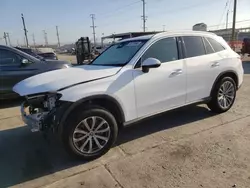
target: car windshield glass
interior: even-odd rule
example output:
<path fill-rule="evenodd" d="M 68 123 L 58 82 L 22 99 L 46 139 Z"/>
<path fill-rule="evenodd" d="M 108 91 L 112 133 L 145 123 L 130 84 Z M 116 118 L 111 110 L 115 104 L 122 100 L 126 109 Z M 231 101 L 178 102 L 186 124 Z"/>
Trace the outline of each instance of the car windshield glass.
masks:
<path fill-rule="evenodd" d="M 123 66 L 129 62 L 136 53 L 147 41 L 148 40 L 135 40 L 131 41 L 128 41 L 120 42 L 111 46 L 91 63 L 91 65 L 113 66 Z"/>

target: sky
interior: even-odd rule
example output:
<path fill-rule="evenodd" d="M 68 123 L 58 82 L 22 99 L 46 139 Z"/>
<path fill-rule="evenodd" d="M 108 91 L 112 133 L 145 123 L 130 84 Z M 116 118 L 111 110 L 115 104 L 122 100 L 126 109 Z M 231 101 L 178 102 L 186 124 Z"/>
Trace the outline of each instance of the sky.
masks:
<path fill-rule="evenodd" d="M 89 36 L 92 41 L 93 38 L 91 25 L 92 23 L 90 14 L 95 14 L 96 36 L 98 42 L 103 35 L 109 35 L 113 33 L 119 33 L 133 31 L 142 31 L 142 0 L 0 0 L 0 44 L 5 44 L 3 37 L 3 32 L 8 32 L 12 45 L 24 44 L 24 33 L 21 18 L 21 13 L 24 14 L 28 35 L 29 43 L 33 43 L 31 34 L 35 35 L 36 44 L 45 44 L 43 30 L 47 31 L 48 44 L 57 44 L 56 29 L 57 24 L 60 36 L 60 40 L 62 44 L 72 43 L 82 36 Z M 209 29 L 225 28 L 226 16 L 226 9 L 233 10 L 233 0 L 151 0 L 145 0 L 146 4 L 146 13 L 147 19 L 146 23 L 147 31 L 156 31 L 163 30 L 163 26 L 167 30 L 191 30 L 194 24 L 202 22 L 207 24 Z M 237 9 L 237 22 L 236 27 L 250 27 L 250 0 L 238 0 Z M 231 25 L 233 15 L 231 11 L 229 13 L 229 28 Z"/>

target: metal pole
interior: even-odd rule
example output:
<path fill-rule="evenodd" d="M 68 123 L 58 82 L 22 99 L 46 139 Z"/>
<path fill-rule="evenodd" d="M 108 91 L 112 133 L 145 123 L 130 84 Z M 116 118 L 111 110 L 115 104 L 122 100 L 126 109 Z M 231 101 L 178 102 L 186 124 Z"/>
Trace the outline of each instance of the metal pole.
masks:
<path fill-rule="evenodd" d="M 22 21 L 23 23 L 24 31 L 26 42 L 26 46 L 28 47 L 29 46 L 28 41 L 27 32 L 28 32 L 25 25 L 25 22 L 23 14 L 21 14 Z"/>
<path fill-rule="evenodd" d="M 10 36 L 9 38 L 9 33 L 6 33 L 6 37 L 8 38 L 8 42 L 11 47 Z"/>
<path fill-rule="evenodd" d="M 143 23 L 143 32 L 147 31 L 146 30 L 146 22 L 145 9 L 145 0 L 142 0 L 143 4 L 143 17 L 142 15 Z"/>
<path fill-rule="evenodd" d="M 59 37 L 58 26 L 56 26 L 56 31 L 58 43 L 58 47 L 60 47 L 60 41 Z"/>
<path fill-rule="evenodd" d="M 228 28 L 228 22 L 229 10 L 227 11 L 226 20 L 226 31 Z"/>
<path fill-rule="evenodd" d="M 48 46 L 48 43 L 47 34 L 45 30 L 43 30 L 44 34 L 45 46 Z"/>
<path fill-rule="evenodd" d="M 95 36 L 96 32 L 95 34 L 95 29 L 96 27 L 94 22 L 95 16 L 95 14 L 92 14 L 90 15 L 92 19 L 92 26 L 91 26 L 93 30 L 93 34 L 94 46 L 94 52 L 96 48 L 96 40 Z"/>
<path fill-rule="evenodd" d="M 165 31 L 165 26 L 167 25 L 163 25 L 163 31 Z"/>
<path fill-rule="evenodd" d="M 231 40 L 234 41 L 235 39 L 235 32 L 236 18 L 237 3 L 237 0 L 234 0 L 234 4 L 233 17 L 232 29 L 232 33 Z"/>
<path fill-rule="evenodd" d="M 34 33 L 32 34 L 33 42 L 34 47 L 36 47 L 35 37 Z"/>
<path fill-rule="evenodd" d="M 4 36 L 3 37 L 5 40 L 6 45 L 8 45 L 6 32 L 4 32 Z"/>

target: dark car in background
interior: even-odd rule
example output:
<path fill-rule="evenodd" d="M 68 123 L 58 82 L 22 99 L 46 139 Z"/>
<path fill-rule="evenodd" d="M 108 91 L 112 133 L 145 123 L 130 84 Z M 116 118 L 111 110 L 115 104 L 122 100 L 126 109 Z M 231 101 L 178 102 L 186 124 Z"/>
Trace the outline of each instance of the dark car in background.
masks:
<path fill-rule="evenodd" d="M 0 45 L 0 99 L 11 98 L 17 97 L 17 95 L 12 91 L 12 87 L 17 83 L 25 79 L 34 75 L 49 71 L 65 68 L 68 68 L 72 66 L 69 62 L 57 60 L 46 60 L 43 58 L 39 58 L 28 54 L 15 48 L 10 47 L 2 45 Z"/>
<path fill-rule="evenodd" d="M 58 60 L 56 53 L 52 52 L 47 52 L 43 53 L 37 50 L 32 49 L 32 48 L 16 47 L 15 48 L 26 53 L 39 59 L 47 59 Z"/>
<path fill-rule="evenodd" d="M 53 52 L 48 52 L 44 53 L 38 53 L 38 55 L 46 59 L 58 60 L 58 59 L 57 55 Z"/>

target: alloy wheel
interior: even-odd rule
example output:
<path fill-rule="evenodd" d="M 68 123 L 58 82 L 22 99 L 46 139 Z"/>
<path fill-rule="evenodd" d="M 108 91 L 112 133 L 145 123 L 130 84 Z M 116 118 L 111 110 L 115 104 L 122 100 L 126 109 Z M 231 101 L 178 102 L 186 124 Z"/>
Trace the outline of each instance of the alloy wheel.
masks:
<path fill-rule="evenodd" d="M 230 107 L 233 104 L 235 96 L 235 88 L 233 83 L 229 81 L 226 81 L 220 86 L 217 98 L 218 102 L 218 103 L 222 109 L 226 109 Z"/>
<path fill-rule="evenodd" d="M 79 123 L 76 127 L 73 133 L 73 143 L 77 150 L 82 153 L 85 154 L 92 154 L 97 152 L 104 148 L 107 143 L 108 143 L 110 136 L 110 131 L 111 133 L 110 127 L 107 121 L 101 117 L 99 116 L 92 116 L 86 118 Z"/>

